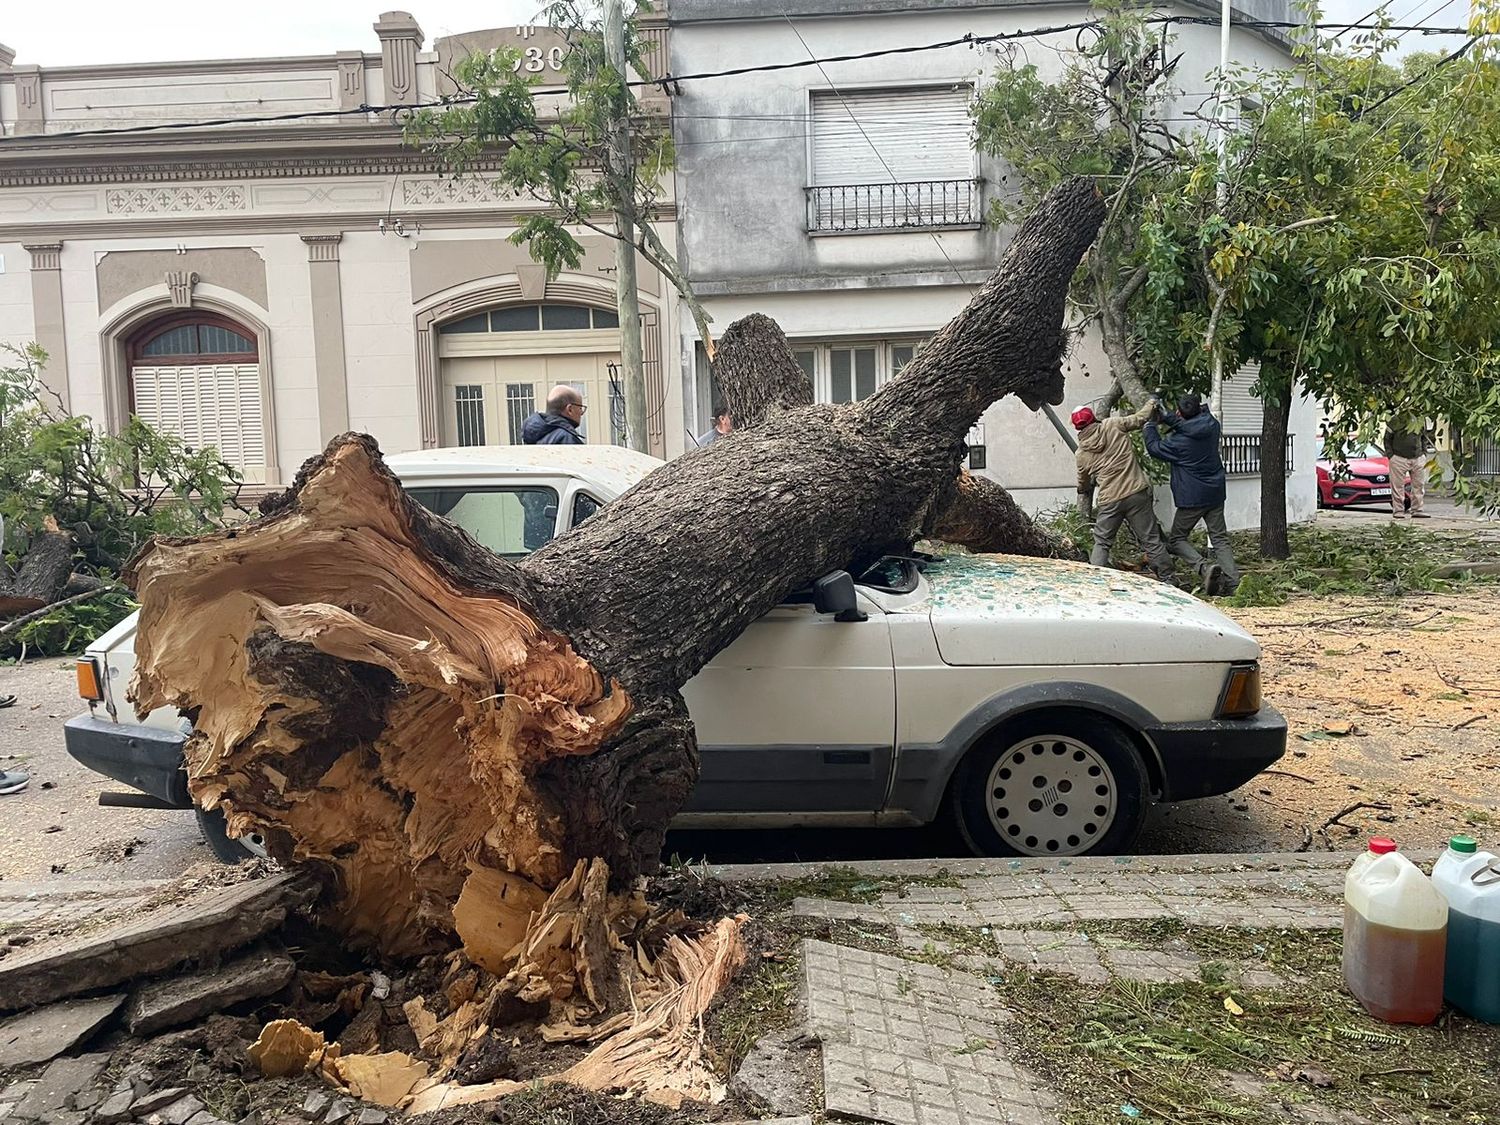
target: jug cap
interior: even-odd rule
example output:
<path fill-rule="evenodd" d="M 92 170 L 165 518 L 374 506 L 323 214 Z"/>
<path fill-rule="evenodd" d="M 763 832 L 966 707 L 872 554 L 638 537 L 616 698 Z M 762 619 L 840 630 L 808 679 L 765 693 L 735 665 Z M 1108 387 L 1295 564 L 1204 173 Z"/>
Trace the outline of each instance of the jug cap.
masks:
<path fill-rule="evenodd" d="M 1397 851 L 1397 844 L 1393 839 L 1376 836 L 1369 840 L 1368 849 L 1372 854 L 1381 855 Z"/>
<path fill-rule="evenodd" d="M 1475 839 L 1466 835 L 1456 835 L 1450 838 L 1449 846 L 1454 852 L 1466 854 L 1474 854 L 1477 850 L 1477 843 Z"/>

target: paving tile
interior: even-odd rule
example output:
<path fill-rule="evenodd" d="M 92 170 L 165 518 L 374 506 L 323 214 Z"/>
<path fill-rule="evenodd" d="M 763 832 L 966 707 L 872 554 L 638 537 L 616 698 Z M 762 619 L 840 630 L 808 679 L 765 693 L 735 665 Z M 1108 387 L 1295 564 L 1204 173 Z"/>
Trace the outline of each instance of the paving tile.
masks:
<path fill-rule="evenodd" d="M 988 1125 L 1008 1119 L 1007 1103 L 1019 1100 L 1042 1108 L 1039 1125 L 1053 1125 L 1056 1100 L 1040 1079 L 1011 1061 L 1004 1026 L 1010 1016 L 981 981 L 938 967 L 809 940 L 802 944 L 809 1026 L 823 1041 L 825 1104 L 829 1114 L 870 1118 L 896 1125 Z M 863 980 L 878 983 L 873 993 L 852 987 Z"/>

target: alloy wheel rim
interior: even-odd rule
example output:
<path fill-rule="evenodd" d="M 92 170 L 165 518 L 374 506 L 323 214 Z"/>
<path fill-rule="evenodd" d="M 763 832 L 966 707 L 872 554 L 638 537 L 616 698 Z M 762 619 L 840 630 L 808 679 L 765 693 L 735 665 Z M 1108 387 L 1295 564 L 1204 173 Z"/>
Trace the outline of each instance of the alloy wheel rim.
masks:
<path fill-rule="evenodd" d="M 1023 855 L 1060 856 L 1081 854 L 1097 844 L 1109 831 L 1119 812 L 1118 786 L 1112 770 L 1098 752 L 1078 739 L 1058 734 L 1044 734 L 1014 743 L 997 760 L 989 772 L 985 792 L 985 808 L 992 825 L 1007 845 Z"/>

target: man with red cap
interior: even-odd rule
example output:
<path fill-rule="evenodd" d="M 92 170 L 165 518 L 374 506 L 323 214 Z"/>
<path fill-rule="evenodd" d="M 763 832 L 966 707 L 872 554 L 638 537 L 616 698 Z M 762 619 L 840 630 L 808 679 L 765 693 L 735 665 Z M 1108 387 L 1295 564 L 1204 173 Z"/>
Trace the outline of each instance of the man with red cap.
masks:
<path fill-rule="evenodd" d="M 1091 407 L 1080 407 L 1070 416 L 1078 435 L 1077 463 L 1078 479 L 1078 508 L 1085 517 L 1093 520 L 1093 546 L 1089 560 L 1096 566 L 1108 566 L 1115 539 L 1122 522 L 1127 524 L 1157 577 L 1170 581 L 1174 565 L 1167 551 L 1154 512 L 1150 482 L 1138 462 L 1130 435 L 1142 429 L 1155 415 L 1158 403 L 1152 398 L 1136 414 L 1098 419 Z"/>

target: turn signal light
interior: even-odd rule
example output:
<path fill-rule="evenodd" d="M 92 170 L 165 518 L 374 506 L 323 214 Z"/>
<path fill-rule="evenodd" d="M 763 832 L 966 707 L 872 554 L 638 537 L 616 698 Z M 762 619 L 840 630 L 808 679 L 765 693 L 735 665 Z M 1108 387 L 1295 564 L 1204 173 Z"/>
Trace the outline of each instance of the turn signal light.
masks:
<path fill-rule="evenodd" d="M 105 698 L 97 665 L 93 659 L 88 657 L 80 657 L 76 663 L 76 675 L 78 691 L 80 697 L 91 702 L 102 702 Z"/>
<path fill-rule="evenodd" d="M 1261 676 L 1258 662 L 1232 666 L 1220 700 L 1216 718 L 1243 718 L 1255 715 L 1262 707 Z"/>

